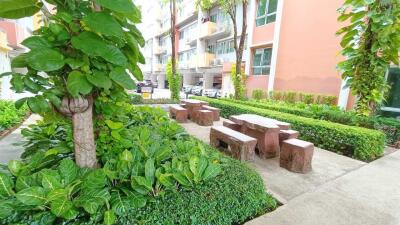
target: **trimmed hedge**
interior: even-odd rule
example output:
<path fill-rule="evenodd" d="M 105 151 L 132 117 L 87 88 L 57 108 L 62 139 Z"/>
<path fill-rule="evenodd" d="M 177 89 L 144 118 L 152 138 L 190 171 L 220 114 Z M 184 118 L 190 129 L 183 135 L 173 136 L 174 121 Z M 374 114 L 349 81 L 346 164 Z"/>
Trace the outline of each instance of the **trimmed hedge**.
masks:
<path fill-rule="evenodd" d="M 14 102 L 10 101 L 0 100 L 0 133 L 22 122 L 25 117 L 26 117 L 29 111 L 26 105 L 22 106 L 19 110 L 15 107 Z"/>
<path fill-rule="evenodd" d="M 218 181 L 215 180 L 196 186 L 192 189 L 168 194 L 162 198 L 157 199 L 141 209 L 128 213 L 126 218 L 122 218 L 118 224 L 141 224 L 164 225 L 170 225 L 179 224 L 183 225 L 200 224 L 216 224 L 221 225 L 240 224 L 257 216 L 273 210 L 277 207 L 276 201 L 269 195 L 265 194 L 264 184 L 259 175 L 252 169 L 236 160 L 226 159 L 228 161 L 223 168 L 221 174 L 217 177 Z"/>
<path fill-rule="evenodd" d="M 200 99 L 209 102 L 210 105 L 221 109 L 221 115 L 226 118 L 232 115 L 241 114 L 257 114 L 263 116 L 272 118 L 291 123 L 294 130 L 300 131 L 300 138 L 313 143 L 317 146 L 324 149 L 365 161 L 370 161 L 375 159 L 383 154 L 385 143 L 385 136 L 382 132 L 358 127 L 354 127 L 326 121 L 303 117 L 296 115 L 258 108 L 232 102 L 220 100 L 211 99 L 203 97 L 196 97 L 196 99 Z"/>
<path fill-rule="evenodd" d="M 332 106 L 320 105 L 295 104 L 285 103 L 280 103 L 264 101 L 256 102 L 258 101 L 239 101 L 231 99 L 222 99 L 222 100 L 260 108 L 266 109 L 298 115 L 305 117 L 329 121 L 342 124 L 373 129 L 382 131 L 386 136 L 386 142 L 391 145 L 396 145 L 396 143 L 400 142 L 400 121 L 393 118 L 360 116 L 350 112 L 346 112 Z"/>

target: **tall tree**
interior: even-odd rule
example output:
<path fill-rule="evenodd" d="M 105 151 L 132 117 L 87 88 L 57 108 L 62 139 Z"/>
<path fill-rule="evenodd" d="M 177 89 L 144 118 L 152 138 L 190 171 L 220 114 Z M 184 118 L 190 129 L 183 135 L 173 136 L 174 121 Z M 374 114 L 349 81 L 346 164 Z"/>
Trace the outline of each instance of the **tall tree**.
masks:
<path fill-rule="evenodd" d="M 170 63 L 170 68 L 166 68 L 166 73 L 170 72 L 167 75 L 169 83 L 169 88 L 171 92 L 171 98 L 174 99 L 179 100 L 180 96 L 180 79 L 179 75 L 177 71 L 176 48 L 176 39 L 177 31 L 176 27 L 177 11 L 177 4 L 176 0 L 162 0 L 163 5 L 164 4 L 168 4 L 169 5 L 170 17 L 170 29 L 171 51 L 171 58 L 168 64 Z"/>
<path fill-rule="evenodd" d="M 139 45 L 144 47 L 144 39 L 134 24 L 140 22 L 140 11 L 131 0 L 95 0 L 79 1 L 45 0 L 49 3 L 56 6 L 56 12 L 52 14 L 44 8 L 43 0 L 22 0 L 16 1 L 2 0 L 0 4 L 0 17 L 13 19 L 31 16 L 41 10 L 47 18 L 48 24 L 36 31 L 34 36 L 28 38 L 21 43 L 31 50 L 15 58 L 12 62 L 12 68 L 27 68 L 27 74 L 12 72 L 3 74 L 0 76 L 12 76 L 11 82 L 14 90 L 19 93 L 30 92 L 34 96 L 20 99 L 15 105 L 21 106 L 26 102 L 32 111 L 36 113 L 43 113 L 56 112 L 72 120 L 75 156 L 76 164 L 81 167 L 97 167 L 96 149 L 93 130 L 94 104 L 98 96 L 115 96 L 125 93 L 125 89 L 135 89 L 135 83 L 127 72 L 129 70 L 138 80 L 142 79 L 142 74 L 137 63 L 144 63 L 144 58 L 139 49 Z"/>
<path fill-rule="evenodd" d="M 377 107 L 384 99 L 385 93 L 388 89 L 385 78 L 385 74 L 391 63 L 399 65 L 400 33 L 400 0 L 347 0 L 342 7 L 337 11 L 341 14 L 338 19 L 340 22 L 347 21 L 348 25 L 340 29 L 336 34 L 343 35 L 341 45 L 343 47 L 342 54 L 346 59 L 338 64 L 338 66 L 342 73 L 342 77 L 347 80 L 353 94 L 357 96 L 356 111 L 362 115 L 371 115 Z"/>
<path fill-rule="evenodd" d="M 204 10 L 209 10 L 215 5 L 219 5 L 224 12 L 228 14 L 232 22 L 233 28 L 234 38 L 234 47 L 236 56 L 235 71 L 235 77 L 232 79 L 235 80 L 238 85 L 234 85 L 235 91 L 235 98 L 238 99 L 242 98 L 241 93 L 242 93 L 241 88 L 243 82 L 242 65 L 243 54 L 246 35 L 247 29 L 247 16 L 248 0 L 197 0 L 196 5 Z M 240 35 L 238 29 L 238 24 L 237 15 L 238 17 L 237 9 L 242 5 L 242 10 L 241 15 L 242 19 L 241 30 Z"/>

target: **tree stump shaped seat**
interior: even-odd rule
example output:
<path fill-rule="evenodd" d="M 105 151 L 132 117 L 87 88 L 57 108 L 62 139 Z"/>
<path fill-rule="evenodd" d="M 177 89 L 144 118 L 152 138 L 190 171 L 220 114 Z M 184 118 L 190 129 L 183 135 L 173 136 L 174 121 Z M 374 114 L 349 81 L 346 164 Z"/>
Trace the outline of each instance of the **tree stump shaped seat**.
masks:
<path fill-rule="evenodd" d="M 233 130 L 240 132 L 240 130 L 241 126 L 238 124 L 230 120 L 224 120 L 223 122 L 223 126 L 227 127 Z"/>
<path fill-rule="evenodd" d="M 280 130 L 279 135 L 279 143 L 281 147 L 283 142 L 284 141 L 290 139 L 295 139 L 299 137 L 299 132 L 294 130 Z"/>
<path fill-rule="evenodd" d="M 290 171 L 300 173 L 306 173 L 312 171 L 312 159 L 314 151 L 314 144 L 309 142 L 304 141 L 297 139 L 290 139 L 283 141 L 282 146 L 280 157 L 280 166 Z"/>
<path fill-rule="evenodd" d="M 208 110 L 196 110 L 198 111 L 194 111 L 192 119 L 192 121 L 196 123 L 201 126 L 212 126 L 213 124 L 214 119 L 213 115 L 214 115 L 212 111 Z"/>
<path fill-rule="evenodd" d="M 217 148 L 226 154 L 241 161 L 254 161 L 255 153 L 255 147 L 257 143 L 256 139 L 224 126 L 215 126 L 211 128 L 210 137 L 210 143 L 212 146 Z"/>
<path fill-rule="evenodd" d="M 183 123 L 187 122 L 188 115 L 188 111 L 184 108 L 180 106 L 170 106 L 170 117 L 174 119 L 179 123 Z"/>
<path fill-rule="evenodd" d="M 206 105 L 204 105 L 203 104 L 202 109 L 212 111 L 213 113 L 213 120 L 215 121 L 219 121 L 220 119 L 220 109 Z"/>

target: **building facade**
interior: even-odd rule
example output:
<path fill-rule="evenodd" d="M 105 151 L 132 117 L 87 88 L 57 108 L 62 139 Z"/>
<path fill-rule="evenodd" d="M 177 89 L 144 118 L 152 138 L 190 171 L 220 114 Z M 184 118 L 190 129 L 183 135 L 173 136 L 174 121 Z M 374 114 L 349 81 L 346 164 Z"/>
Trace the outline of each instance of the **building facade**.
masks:
<path fill-rule="evenodd" d="M 249 97 L 254 89 L 262 89 L 268 92 L 273 91 L 292 91 L 337 96 L 339 107 L 350 109 L 356 100 L 341 77 L 336 65 L 342 60 L 340 42 L 341 38 L 334 34 L 344 25 L 337 21 L 338 14 L 336 10 L 343 4 L 343 0 L 331 0 L 327 1 L 313 0 L 302 1 L 294 0 L 249 0 L 247 24 L 248 24 L 243 61 L 244 69 L 247 76 L 246 85 L 247 93 Z M 176 35 L 179 70 L 183 77 L 183 85 L 192 85 L 201 81 L 204 89 L 221 86 L 224 97 L 234 92 L 230 77 L 231 66 L 235 59 L 235 55 L 233 47 L 233 35 L 231 21 L 223 11 L 217 6 L 208 11 L 196 10 L 195 0 L 178 0 L 177 30 Z M 147 8 L 143 15 L 153 15 L 149 17 L 144 16 L 142 27 L 148 42 L 145 48 L 147 62 L 145 70 L 146 78 L 158 82 L 160 88 L 167 87 L 165 80 L 165 66 L 171 53 L 169 5 L 162 5 L 159 0 L 146 0 L 142 8 Z M 392 87 L 386 109 L 399 112 L 400 105 L 399 72 L 398 68 L 391 68 L 388 73 L 388 81 Z M 237 12 L 238 24 L 241 25 L 241 6 L 238 6 Z M 238 33 L 242 30 L 239 26 Z"/>

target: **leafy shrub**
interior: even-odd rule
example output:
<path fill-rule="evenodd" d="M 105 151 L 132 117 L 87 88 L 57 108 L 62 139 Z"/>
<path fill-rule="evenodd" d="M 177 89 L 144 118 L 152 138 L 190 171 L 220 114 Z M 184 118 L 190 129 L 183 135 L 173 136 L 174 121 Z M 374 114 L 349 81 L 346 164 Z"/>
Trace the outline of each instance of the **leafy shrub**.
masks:
<path fill-rule="evenodd" d="M 400 121 L 393 118 L 360 116 L 350 111 L 343 111 L 336 106 L 320 105 L 313 104 L 313 105 L 298 103 L 292 104 L 281 102 L 275 102 L 265 101 L 259 102 L 245 101 L 241 101 L 237 103 L 281 112 L 283 112 L 311 118 L 325 120 L 346 125 L 355 126 L 378 130 L 384 132 L 386 137 L 386 143 L 390 145 L 396 145 L 396 143 L 400 141 Z"/>
<path fill-rule="evenodd" d="M 313 143 L 319 147 L 364 161 L 369 161 L 375 159 L 383 154 L 385 139 L 385 135 L 381 132 L 363 128 L 344 125 L 327 121 L 319 120 L 281 112 L 246 105 L 230 100 L 215 100 L 202 97 L 195 97 L 198 99 L 204 100 L 208 102 L 213 106 L 221 109 L 221 115 L 226 118 L 232 115 L 243 114 L 247 113 L 260 115 L 280 120 L 291 123 L 294 130 L 300 131 L 300 138 Z"/>
<path fill-rule="evenodd" d="M 289 103 L 302 102 L 308 104 L 314 104 L 312 103 L 318 104 L 335 105 L 337 100 L 337 96 L 327 95 L 319 95 L 315 96 L 315 94 L 307 93 L 300 93 L 289 91 L 290 92 L 271 91 L 269 96 L 271 100 L 282 101 Z"/>
<path fill-rule="evenodd" d="M 15 106 L 13 102 L 9 101 L 0 100 L 0 133 L 22 122 L 23 119 L 27 116 L 28 110 L 27 106 L 25 105 L 18 109 Z"/>
<path fill-rule="evenodd" d="M 172 202 L 176 203 L 175 208 L 184 207 L 179 199 L 186 199 L 193 190 L 202 190 L 213 187 L 209 192 L 223 194 L 225 190 L 222 181 L 226 179 L 221 176 L 237 166 L 239 171 L 244 167 L 224 157 L 218 152 L 190 137 L 181 126 L 169 120 L 164 111 L 148 107 L 135 107 L 127 103 L 118 102 L 117 104 L 104 97 L 99 97 L 96 103 L 96 111 L 104 112 L 102 119 L 95 122 L 97 136 L 97 152 L 101 167 L 97 169 L 78 168 L 72 160 L 74 156 L 71 152 L 71 125 L 59 119 L 40 123 L 23 132 L 28 139 L 27 148 L 22 161 L 10 161 L 6 172 L 0 174 L 0 179 L 5 183 L 0 188 L 0 212 L 1 224 L 27 223 L 34 224 L 40 221 L 44 224 L 122 224 L 131 224 L 142 220 L 147 211 L 154 211 L 152 217 L 154 222 L 161 218 L 157 212 L 160 208 L 156 201 L 168 208 Z M 229 192 L 224 196 L 232 201 L 241 202 L 244 212 L 237 211 L 234 215 L 226 211 L 230 206 L 224 206 L 217 217 L 228 224 L 239 222 L 267 208 L 274 208 L 275 202 L 266 195 L 260 178 L 252 173 L 232 174 L 233 179 L 243 180 L 254 179 L 252 188 L 256 188 L 252 195 L 239 197 L 235 195 L 229 196 Z M 205 207 L 191 216 L 199 220 L 206 220 Z M 177 210 L 175 214 L 168 214 L 170 222 L 185 216 L 190 219 L 189 214 L 180 214 Z M 229 186 L 234 193 L 248 192 L 251 188 Z M 127 217 L 130 212 L 140 212 L 137 217 Z M 208 207 L 214 207 L 220 203 L 216 201 L 209 203 Z M 199 192 L 199 199 L 204 196 Z"/>
<path fill-rule="evenodd" d="M 181 101 L 177 100 L 176 100 L 164 98 L 162 99 L 147 99 L 143 100 L 143 104 L 177 104 Z"/>
<path fill-rule="evenodd" d="M 144 99 L 143 99 L 142 95 L 138 94 L 132 94 L 128 95 L 130 96 L 132 104 L 143 104 Z"/>
<path fill-rule="evenodd" d="M 266 98 L 266 91 L 265 91 L 261 89 L 254 89 L 252 92 L 252 98 L 255 100 L 260 100 Z"/>
<path fill-rule="evenodd" d="M 171 93 L 171 99 L 179 100 L 180 98 L 180 93 L 181 85 L 182 81 L 181 74 L 180 74 L 176 72 L 176 74 L 173 74 L 172 67 L 172 59 L 170 58 L 166 66 L 166 73 L 170 91 Z"/>

